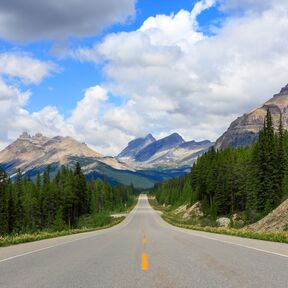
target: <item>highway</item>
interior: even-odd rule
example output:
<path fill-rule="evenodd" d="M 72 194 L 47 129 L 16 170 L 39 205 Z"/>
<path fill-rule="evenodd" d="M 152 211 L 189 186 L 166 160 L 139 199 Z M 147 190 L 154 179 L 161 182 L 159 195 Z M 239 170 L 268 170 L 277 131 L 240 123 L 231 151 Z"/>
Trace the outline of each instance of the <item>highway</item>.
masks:
<path fill-rule="evenodd" d="M 288 288 L 288 244 L 283 244 L 187 230 L 174 227 L 162 220 L 158 212 L 154 211 L 149 204 L 146 195 L 140 195 L 137 206 L 122 223 L 109 229 L 51 239 L 2 248 L 0 248 L 0 288 L 90 288 L 105 287 L 109 288 L 118 287 L 128 288 L 179 287 L 206 288 L 221 287 L 235 287 Z"/>

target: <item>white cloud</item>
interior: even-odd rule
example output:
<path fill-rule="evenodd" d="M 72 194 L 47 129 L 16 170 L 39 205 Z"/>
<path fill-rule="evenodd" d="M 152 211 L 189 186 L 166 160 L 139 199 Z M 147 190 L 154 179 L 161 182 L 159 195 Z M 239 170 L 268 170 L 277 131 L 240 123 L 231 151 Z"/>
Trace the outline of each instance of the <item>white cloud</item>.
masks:
<path fill-rule="evenodd" d="M 38 84 L 46 77 L 52 72 L 56 71 L 59 69 L 54 63 L 50 62 L 44 62 L 22 53 L 17 53 L 5 52 L 0 54 L 0 73 L 13 78 L 14 77 L 18 78 L 26 84 Z"/>
<path fill-rule="evenodd" d="M 70 117 L 67 119 L 65 125 L 71 128 L 67 133 L 79 140 L 86 142 L 98 151 L 106 155 L 117 154 L 120 148 L 124 147 L 133 137 L 132 135 L 135 135 L 137 128 L 140 124 L 137 120 L 137 115 L 133 115 L 136 117 L 131 118 L 125 113 L 127 112 L 108 105 L 109 99 L 108 91 L 97 84 L 96 86 L 88 88 L 85 92 L 83 99 L 78 102 Z"/>
<path fill-rule="evenodd" d="M 141 136 L 149 132 L 161 136 L 177 131 L 181 133 L 185 139 L 207 139 L 215 140 L 228 126 L 234 118 L 264 102 L 288 82 L 288 40 L 286 36 L 288 29 L 288 12 L 286 4 L 281 6 L 280 0 L 275 6 L 268 5 L 258 10 L 248 1 L 234 1 L 234 5 L 224 9 L 235 9 L 239 3 L 244 5 L 237 8 L 244 9 L 244 13 L 226 18 L 214 35 L 203 35 L 197 21 L 197 16 L 215 2 L 211 1 L 200 1 L 191 12 L 182 10 L 178 13 L 171 15 L 158 15 L 147 19 L 137 31 L 110 34 L 99 44 L 90 49 L 85 47 L 73 52 L 73 56 L 83 61 L 103 62 L 105 76 L 109 79 L 107 83 L 87 89 L 82 100 L 78 102 L 70 117 L 64 119 L 56 108 L 48 107 L 36 113 L 29 113 L 23 109 L 22 99 L 29 97 L 15 88 L 13 94 L 19 103 L 15 119 L 12 131 L 17 131 L 18 127 L 33 132 L 39 131 L 50 136 L 59 134 L 72 136 L 91 145 L 97 150 L 105 154 L 116 154 L 134 137 Z M 109 92 L 123 98 L 123 105 L 112 105 L 109 100 Z M 1 89 L 12 93 L 7 85 Z M 12 124 L 8 124 L 4 131 L 9 130 Z"/>
<path fill-rule="evenodd" d="M 85 94 L 83 99 L 77 103 L 77 107 L 73 110 L 71 118 L 68 120 L 73 123 L 75 124 L 73 125 L 89 125 L 98 119 L 95 119 L 99 112 L 102 105 L 102 103 L 106 102 L 108 98 L 107 91 L 101 87 L 99 86 L 94 86 L 96 87 L 91 87 L 86 90 Z"/>
<path fill-rule="evenodd" d="M 26 54 L 20 53 L 10 53 L 0 53 L 0 115 L 1 119 L 0 126 L 0 146 L 3 147 L 3 145 L 16 138 L 23 130 L 30 129 L 39 129 L 42 124 L 46 124 L 45 127 L 50 127 L 50 129 L 55 131 L 55 125 L 58 125 L 60 118 L 55 118 L 55 108 L 54 111 L 54 115 L 51 115 L 52 109 L 46 108 L 39 112 L 31 114 L 27 112 L 24 108 L 31 95 L 31 93 L 24 88 L 26 84 L 39 84 L 43 79 L 59 69 L 55 64 L 48 62 L 44 62 Z"/>
<path fill-rule="evenodd" d="M 71 36 L 90 36 L 102 31 L 105 27 L 115 23 L 119 23 L 125 21 L 127 17 L 134 14 L 134 0 L 77 0 L 51 0 L 47 1 L 41 0 L 28 0 L 24 1 L 12 0 L 5 0 L 0 2 L 0 38 L 15 41 L 25 41 L 47 39 L 62 39 Z"/>
<path fill-rule="evenodd" d="M 222 28 L 218 28 L 215 35 L 203 35 L 197 21 L 197 16 L 204 10 L 212 6 L 215 1 L 199 1 L 191 12 L 182 10 L 175 14 L 149 17 L 138 30 L 126 33 L 119 33 L 108 35 L 101 44 L 97 44 L 91 49 L 82 47 L 73 55 L 85 61 L 89 60 L 97 63 L 104 59 L 104 71 L 110 82 L 105 85 L 115 95 L 122 95 L 126 100 L 125 104 L 118 108 L 114 108 L 112 118 L 119 114 L 132 119 L 136 113 L 141 131 L 168 133 L 176 131 L 181 132 L 186 139 L 197 138 L 208 138 L 215 140 L 228 126 L 235 117 L 264 102 L 288 82 L 288 39 L 286 35 L 288 28 L 288 14 L 287 5 L 280 1 L 276 1 L 275 5 L 271 5 L 271 1 L 261 1 L 262 5 L 261 12 L 255 8 L 253 3 L 260 1 L 233 1 L 221 1 L 222 9 L 244 9 L 244 13 L 227 18 L 222 24 Z M 136 136 L 131 126 L 129 133 Z"/>
<path fill-rule="evenodd" d="M 277 7 L 282 7 L 286 6 L 287 8 L 288 4 L 287 1 L 279 0 L 272 0 L 274 1 L 268 0 L 219 0 L 220 6 L 222 9 L 227 11 L 232 10 L 239 10 L 239 9 L 245 12 L 252 12 L 250 11 L 257 12 L 262 12 L 269 9 Z"/>

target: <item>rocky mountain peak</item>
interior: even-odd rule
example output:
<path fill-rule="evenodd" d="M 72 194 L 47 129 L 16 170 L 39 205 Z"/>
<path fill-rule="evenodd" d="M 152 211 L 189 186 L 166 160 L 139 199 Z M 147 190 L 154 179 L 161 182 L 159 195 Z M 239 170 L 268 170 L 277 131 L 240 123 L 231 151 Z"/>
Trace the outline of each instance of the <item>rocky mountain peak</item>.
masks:
<path fill-rule="evenodd" d="M 143 162 L 146 161 L 152 157 L 156 154 L 162 151 L 174 148 L 185 142 L 183 138 L 177 133 L 173 133 L 173 134 L 158 140 L 150 144 L 140 151 L 135 155 L 135 160 L 139 162 Z"/>
<path fill-rule="evenodd" d="M 188 167 L 194 163 L 198 156 L 207 151 L 214 143 L 212 143 L 208 140 L 198 142 L 194 140 L 187 142 L 177 133 L 173 133 L 165 137 L 157 140 L 150 134 L 145 137 L 136 139 L 130 142 L 126 148 L 118 155 L 118 159 L 137 169 L 141 169 L 165 167 L 173 168 L 178 167 Z"/>
<path fill-rule="evenodd" d="M 152 134 L 150 133 L 144 138 L 147 140 L 149 140 L 153 142 L 153 141 L 157 141 L 156 140 Z"/>
<path fill-rule="evenodd" d="M 125 159 L 130 160 L 134 158 L 136 154 L 150 144 L 156 141 L 152 134 L 149 134 L 145 137 L 141 138 L 137 138 L 129 142 L 128 145 L 117 157 L 118 158 L 122 160 L 126 160 Z"/>
<path fill-rule="evenodd" d="M 281 89 L 279 93 L 274 95 L 274 97 L 281 96 L 286 96 L 287 95 L 288 97 L 288 83 L 286 86 Z"/>
<path fill-rule="evenodd" d="M 84 172 L 89 173 L 100 165 L 104 165 L 107 169 L 126 170 L 134 170 L 112 157 L 105 157 L 101 154 L 96 152 L 89 148 L 86 144 L 79 142 L 73 138 L 68 136 L 65 137 L 61 136 L 50 138 L 38 133 L 33 136 L 29 135 L 26 131 L 20 135 L 20 137 L 0 152 L 0 163 L 1 167 L 5 168 L 10 175 L 13 175 L 19 169 L 25 174 L 26 172 L 33 173 L 36 171 L 42 171 L 48 165 L 52 165 L 56 169 L 60 168 L 62 165 L 69 166 L 73 166 L 75 161 L 80 162 Z"/>
<path fill-rule="evenodd" d="M 184 143 L 185 141 L 182 137 L 182 136 L 177 133 L 174 133 L 170 135 L 162 139 L 162 140 L 165 139 L 167 141 L 169 141 L 177 143 Z"/>
<path fill-rule="evenodd" d="M 30 139 L 31 137 L 30 133 L 29 135 L 28 132 L 27 133 L 26 131 L 22 133 L 19 137 L 19 139 L 25 140 L 26 139 Z"/>
<path fill-rule="evenodd" d="M 227 131 L 216 141 L 215 148 L 218 149 L 222 149 L 231 146 L 233 147 L 248 146 L 252 144 L 258 136 L 259 131 L 263 128 L 264 121 L 268 108 L 271 113 L 273 121 L 274 128 L 277 129 L 279 124 L 280 114 L 282 112 L 282 117 L 283 125 L 284 129 L 288 130 L 288 85 L 287 85 L 281 89 L 280 93 L 276 94 L 269 100 L 259 107 L 250 112 L 245 114 L 233 121 Z"/>

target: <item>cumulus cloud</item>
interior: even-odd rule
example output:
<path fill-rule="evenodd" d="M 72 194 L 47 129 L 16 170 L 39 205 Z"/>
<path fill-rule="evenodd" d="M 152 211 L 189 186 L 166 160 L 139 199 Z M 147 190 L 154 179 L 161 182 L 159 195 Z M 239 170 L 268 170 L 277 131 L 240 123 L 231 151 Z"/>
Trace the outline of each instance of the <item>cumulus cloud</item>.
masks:
<path fill-rule="evenodd" d="M 9 77 L 14 77 L 18 78 L 26 84 L 38 84 L 47 76 L 52 72 L 56 72 L 59 68 L 54 63 L 50 62 L 44 62 L 22 53 L 17 53 L 5 52 L 0 54 L 0 74 L 3 74 Z"/>
<path fill-rule="evenodd" d="M 182 10 L 175 14 L 150 17 L 135 31 L 110 34 L 100 43 L 91 48 L 83 47 L 74 52 L 74 56 L 84 61 L 88 60 L 98 63 L 104 59 L 104 72 L 110 81 L 104 85 L 115 95 L 121 95 L 126 101 L 124 105 L 114 108 L 112 119 L 118 114 L 132 119 L 136 113 L 139 118 L 137 123 L 146 123 L 139 129 L 166 135 L 171 132 L 180 131 L 186 139 L 194 138 L 199 139 L 208 138 L 215 140 L 229 125 L 234 118 L 264 102 L 288 82 L 288 38 L 284 36 L 288 30 L 288 6 L 281 1 L 277 1 L 271 5 L 271 1 L 224 1 L 199 1 L 190 12 Z M 223 20 L 222 26 L 212 35 L 206 35 L 201 32 L 197 18 L 202 11 L 220 3 L 224 9 L 244 9 L 244 13 L 236 14 Z M 254 6 L 255 2 L 263 3 L 260 14 Z M 128 133 L 137 135 L 131 126 Z"/>
<path fill-rule="evenodd" d="M 250 11 L 258 12 L 262 12 L 269 9 L 273 8 L 277 6 L 279 7 L 288 6 L 288 3 L 282 0 L 272 0 L 274 1 L 268 0 L 219 0 L 220 6 L 222 9 L 227 11 L 231 10 L 235 11 L 240 9 L 240 11 L 247 12 L 252 12 Z"/>
<path fill-rule="evenodd" d="M 133 115 L 128 114 L 123 110 L 115 108 L 109 104 L 109 92 L 104 88 L 98 85 L 86 89 L 84 96 L 77 104 L 70 117 L 66 119 L 65 125 L 62 125 L 67 129 L 66 133 L 74 137 L 79 140 L 87 142 L 92 147 L 104 154 L 109 155 L 115 155 L 119 153 L 119 149 L 125 146 L 132 139 L 135 134 L 143 132 L 138 128 L 144 126 L 137 114 Z"/>
<path fill-rule="evenodd" d="M 98 85 L 86 89 L 83 97 L 76 105 L 69 118 L 64 118 L 56 107 L 48 106 L 37 112 L 28 112 L 25 108 L 26 101 L 30 96 L 30 92 L 22 92 L 16 88 L 8 85 L 0 79 L 0 113 L 1 117 L 0 128 L 0 148 L 4 148 L 8 143 L 15 139 L 24 131 L 34 134 L 39 132 L 51 137 L 59 135 L 66 136 L 71 136 L 80 141 L 88 143 L 94 149 L 101 152 L 106 155 L 117 154 L 120 148 L 125 146 L 133 137 L 127 130 L 132 127 L 127 124 L 132 122 L 137 124 L 137 120 L 128 118 L 118 110 L 111 114 L 113 108 L 108 104 L 108 91 Z M 103 109 L 109 109 L 109 114 L 103 113 Z M 125 132 L 123 134 L 123 128 L 127 125 Z"/>
<path fill-rule="evenodd" d="M 107 82 L 87 89 L 84 93 L 83 99 L 76 104 L 71 116 L 65 119 L 55 107 L 47 107 L 38 112 L 29 113 L 23 109 L 23 103 L 28 96 L 14 87 L 13 91 L 6 85 L 1 88 L 7 95 L 13 92 L 19 104 L 12 131 L 18 131 L 18 126 L 31 132 L 39 131 L 52 136 L 57 134 L 70 135 L 89 144 L 98 151 L 107 154 L 116 154 L 133 138 L 150 132 L 160 137 L 176 131 L 182 134 L 185 139 L 209 139 L 214 140 L 223 133 L 230 123 L 236 117 L 263 103 L 288 82 L 288 40 L 286 36 L 288 29 L 288 6 L 277 0 L 276 5 L 270 5 L 268 1 L 261 1 L 263 7 L 257 10 L 251 1 L 226 1 L 199 1 L 191 11 L 182 10 L 175 14 L 150 17 L 135 31 L 110 34 L 92 48 L 82 47 L 72 53 L 73 57 L 83 61 L 91 61 L 98 64 L 102 61 Z M 244 13 L 234 14 L 226 19 L 213 35 L 205 35 L 201 30 L 197 18 L 204 10 L 220 3 L 223 9 L 243 9 Z M 121 106 L 111 104 L 109 93 L 123 98 Z"/>
<path fill-rule="evenodd" d="M 26 84 L 39 84 L 43 79 L 59 69 L 58 66 L 52 63 L 38 60 L 26 54 L 16 53 L 10 53 L 0 53 L 0 114 L 1 118 L 0 127 L 0 144 L 2 147 L 10 141 L 10 139 L 15 137 L 15 133 L 19 133 L 23 129 L 33 124 L 33 120 L 31 122 L 29 113 L 23 109 L 31 95 L 30 91 L 24 88 Z"/>
<path fill-rule="evenodd" d="M 129 16 L 134 15 L 134 0 L 107 0 L 103 1 L 99 0 L 51 0 L 47 1 L 41 0 L 28 0 L 24 1 L 10 0 L 5 0 L 0 2 L 0 38 L 15 41 L 25 41 L 43 39 L 61 39 L 70 36 L 90 36 L 101 31 L 105 27 L 115 23 L 123 22 Z"/>

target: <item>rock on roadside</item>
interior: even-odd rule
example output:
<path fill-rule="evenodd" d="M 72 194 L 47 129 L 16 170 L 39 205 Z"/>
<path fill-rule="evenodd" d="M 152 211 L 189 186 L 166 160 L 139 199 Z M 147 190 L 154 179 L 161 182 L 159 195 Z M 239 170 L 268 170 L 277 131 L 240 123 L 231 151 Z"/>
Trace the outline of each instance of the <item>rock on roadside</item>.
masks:
<path fill-rule="evenodd" d="M 230 226 L 231 222 L 231 220 L 229 218 L 225 217 L 221 217 L 217 219 L 216 222 L 217 226 L 222 227 L 226 227 L 226 228 Z"/>

